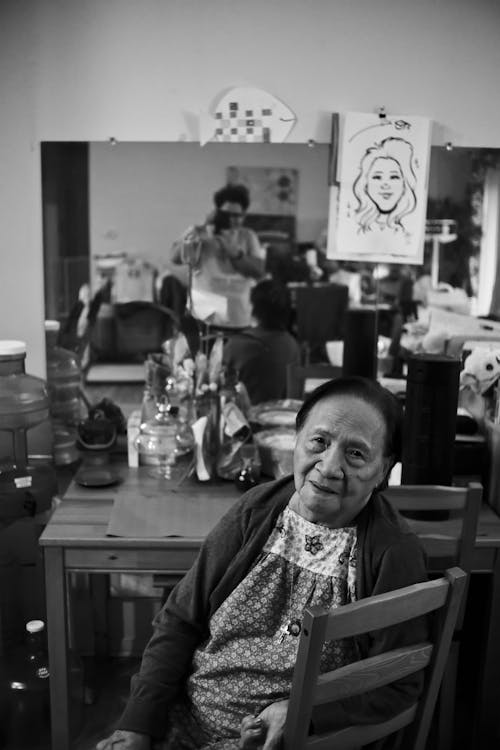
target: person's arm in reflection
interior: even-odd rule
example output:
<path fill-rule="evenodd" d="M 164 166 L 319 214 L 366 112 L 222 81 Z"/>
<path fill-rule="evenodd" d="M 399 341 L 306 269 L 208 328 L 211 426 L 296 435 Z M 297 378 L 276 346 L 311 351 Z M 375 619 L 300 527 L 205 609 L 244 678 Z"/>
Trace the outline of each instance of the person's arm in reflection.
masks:
<path fill-rule="evenodd" d="M 230 230 L 226 233 L 222 234 L 220 238 L 226 253 L 235 271 L 243 276 L 259 280 L 265 275 L 265 261 L 263 257 L 257 237 L 253 231 L 244 229 L 245 231 L 234 232 Z"/>
<path fill-rule="evenodd" d="M 188 263 L 195 267 L 199 264 L 202 250 L 203 244 L 210 240 L 211 236 L 211 226 L 208 220 L 203 224 L 193 225 L 187 228 L 178 239 L 174 241 L 170 253 L 170 260 L 173 264 L 178 265 Z"/>

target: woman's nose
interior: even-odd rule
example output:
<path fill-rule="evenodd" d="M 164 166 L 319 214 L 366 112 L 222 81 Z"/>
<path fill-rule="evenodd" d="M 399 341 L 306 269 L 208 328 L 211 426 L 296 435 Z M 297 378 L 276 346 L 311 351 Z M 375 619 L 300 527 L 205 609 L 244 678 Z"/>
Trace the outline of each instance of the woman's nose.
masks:
<path fill-rule="evenodd" d="M 324 476 L 340 477 L 344 474 L 342 458 L 342 454 L 337 446 L 331 445 L 322 455 L 321 466 L 321 470 Z"/>

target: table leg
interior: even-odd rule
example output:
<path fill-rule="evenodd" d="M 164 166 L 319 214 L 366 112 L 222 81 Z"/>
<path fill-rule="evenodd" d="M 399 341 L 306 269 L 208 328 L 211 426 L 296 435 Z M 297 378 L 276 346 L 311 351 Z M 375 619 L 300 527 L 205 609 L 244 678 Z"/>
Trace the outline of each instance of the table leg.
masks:
<path fill-rule="evenodd" d="M 52 750 L 66 750 L 70 747 L 69 726 L 69 713 L 68 652 L 66 577 L 64 567 L 64 552 L 62 548 L 48 547 L 44 549 L 45 580 L 47 611 L 47 630 L 50 674 L 50 689 Z"/>
<path fill-rule="evenodd" d="M 90 592 L 92 604 L 94 639 L 94 652 L 97 657 L 105 657 L 109 656 L 109 638 L 108 619 L 107 614 L 108 610 L 109 588 L 109 574 L 90 574 Z"/>
<path fill-rule="evenodd" d="M 500 667 L 500 551 L 497 547 L 495 551 L 495 556 L 491 579 L 489 598 L 489 606 L 487 610 L 487 624 L 484 641 L 481 645 L 483 655 L 478 694 L 478 707 L 473 747 L 482 748 L 497 748 L 500 735 L 500 723 L 498 707 L 498 675 Z"/>

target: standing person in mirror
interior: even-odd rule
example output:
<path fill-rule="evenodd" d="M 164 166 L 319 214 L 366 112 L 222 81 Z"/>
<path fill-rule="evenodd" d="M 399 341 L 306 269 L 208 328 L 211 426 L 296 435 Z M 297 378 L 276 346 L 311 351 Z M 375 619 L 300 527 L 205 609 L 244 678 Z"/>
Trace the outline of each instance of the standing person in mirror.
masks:
<path fill-rule="evenodd" d="M 208 535 L 193 566 L 173 590 L 154 622 L 154 633 L 145 650 L 139 673 L 132 678 L 131 694 L 114 734 L 97 744 L 97 750 L 225 750 L 280 747 L 305 606 L 339 607 L 360 599 L 423 581 L 427 579 L 424 554 L 419 540 L 383 494 L 389 474 L 401 454 L 402 410 L 394 395 L 372 380 L 350 377 L 327 381 L 307 396 L 296 417 L 296 441 L 293 458 L 293 474 L 257 486 L 242 495 Z M 319 707 L 313 715 L 314 730 L 385 721 L 411 705 L 423 687 L 423 672 L 402 677 L 397 683 Z M 322 656 L 323 671 L 339 668 L 358 659 L 427 639 L 426 619 L 420 618 L 371 633 L 369 637 L 330 641 Z"/>
<path fill-rule="evenodd" d="M 291 308 L 290 293 L 285 285 L 270 279 L 264 279 L 251 289 L 250 296 L 254 325 L 231 335 L 224 347 L 223 361 L 229 371 L 236 372 L 246 387 L 252 404 L 278 399 L 286 398 L 286 376 L 287 364 L 300 364 L 300 348 L 296 339 L 289 331 L 291 316 Z"/>
<path fill-rule="evenodd" d="M 256 233 L 242 224 L 250 202 L 248 191 L 243 185 L 228 185 L 214 193 L 215 209 L 207 218 L 203 225 L 190 227 L 179 241 L 174 244 L 173 263 L 183 262 L 183 244 L 187 239 L 198 248 L 197 257 L 191 260 L 194 264 L 193 285 L 196 316 L 196 293 L 205 294 L 205 309 L 212 302 L 216 309 L 210 321 L 232 327 L 243 327 L 249 325 L 251 320 L 250 291 L 255 282 L 265 276 L 265 265 L 264 252 L 261 247 Z"/>

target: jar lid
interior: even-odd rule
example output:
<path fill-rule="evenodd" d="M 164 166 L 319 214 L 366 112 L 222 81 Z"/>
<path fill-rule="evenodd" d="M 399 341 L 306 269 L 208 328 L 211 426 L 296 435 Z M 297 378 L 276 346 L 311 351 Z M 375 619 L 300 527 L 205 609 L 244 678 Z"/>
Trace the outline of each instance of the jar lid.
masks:
<path fill-rule="evenodd" d="M 17 340 L 0 340 L 0 356 L 22 354 L 26 354 L 26 342 L 21 341 Z"/>
<path fill-rule="evenodd" d="M 40 632 L 44 629 L 45 625 L 44 621 L 40 620 L 31 620 L 26 623 L 26 630 L 30 633 L 35 633 Z"/>
<path fill-rule="evenodd" d="M 60 329 L 60 322 L 56 320 L 45 320 L 45 331 L 48 332 L 58 332 Z"/>

